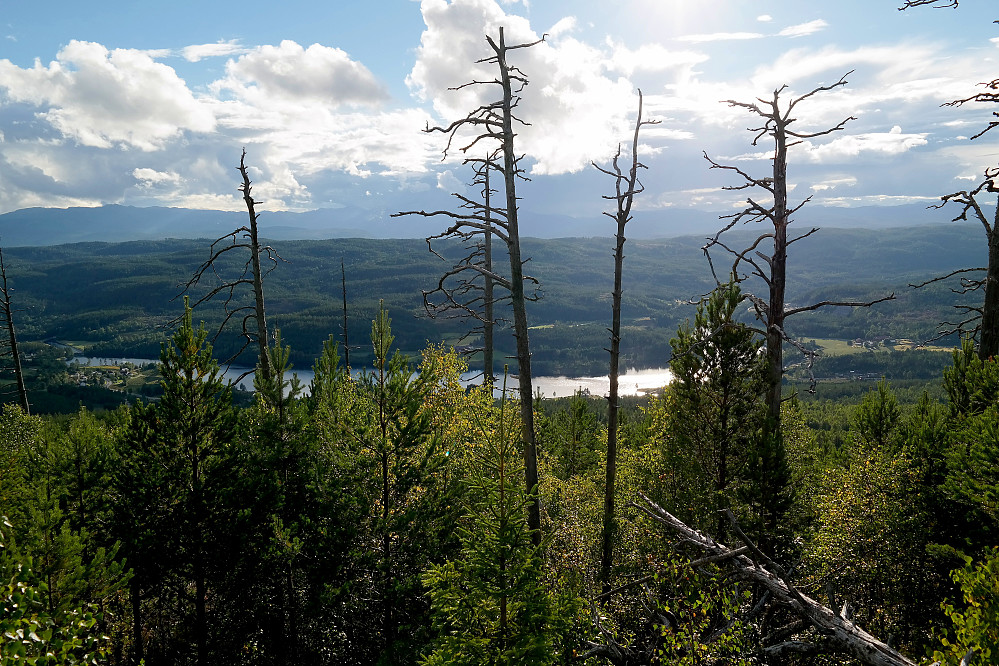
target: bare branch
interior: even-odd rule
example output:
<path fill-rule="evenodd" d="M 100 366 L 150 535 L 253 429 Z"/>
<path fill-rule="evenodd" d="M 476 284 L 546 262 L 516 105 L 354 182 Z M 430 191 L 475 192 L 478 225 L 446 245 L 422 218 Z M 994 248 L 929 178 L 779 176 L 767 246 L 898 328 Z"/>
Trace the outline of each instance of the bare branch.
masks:
<path fill-rule="evenodd" d="M 706 556 L 719 557 L 718 562 L 728 569 L 731 577 L 756 583 L 769 592 L 773 603 L 790 612 L 825 637 L 825 649 L 848 655 L 872 666 L 916 666 L 914 662 L 868 633 L 848 619 L 802 593 L 791 579 L 789 574 L 767 557 L 737 526 L 736 532 L 756 558 L 743 554 L 736 554 L 735 550 L 686 525 L 639 491 L 640 501 L 628 504 L 681 536 L 684 542 L 703 552 Z"/>

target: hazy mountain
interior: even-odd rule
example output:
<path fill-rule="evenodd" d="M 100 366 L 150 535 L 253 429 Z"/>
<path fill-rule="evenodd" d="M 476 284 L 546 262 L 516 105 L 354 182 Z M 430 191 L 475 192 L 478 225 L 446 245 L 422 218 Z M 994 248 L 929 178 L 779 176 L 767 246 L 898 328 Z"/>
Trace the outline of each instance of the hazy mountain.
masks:
<path fill-rule="evenodd" d="M 52 245 L 88 241 L 114 242 L 171 238 L 217 238 L 246 223 L 246 213 L 159 207 L 141 208 L 115 205 L 93 208 L 28 208 L 0 215 L 0 243 L 7 247 Z M 447 219 L 415 216 L 391 218 L 392 211 L 349 206 L 298 213 L 264 211 L 260 218 L 260 235 L 275 240 L 344 238 L 420 238 L 440 232 L 446 225 Z M 950 219 L 949 211 L 929 210 L 921 204 L 914 205 L 842 208 L 810 206 L 794 217 L 803 230 L 809 226 L 877 229 L 945 222 Z M 629 227 L 628 237 L 634 239 L 670 238 L 685 235 L 703 236 L 714 232 L 720 225 L 717 213 L 687 209 L 663 209 L 654 211 L 637 211 Z M 612 236 L 614 223 L 604 215 L 582 218 L 551 214 L 537 214 L 525 209 L 521 211 L 522 236 L 545 238 Z"/>

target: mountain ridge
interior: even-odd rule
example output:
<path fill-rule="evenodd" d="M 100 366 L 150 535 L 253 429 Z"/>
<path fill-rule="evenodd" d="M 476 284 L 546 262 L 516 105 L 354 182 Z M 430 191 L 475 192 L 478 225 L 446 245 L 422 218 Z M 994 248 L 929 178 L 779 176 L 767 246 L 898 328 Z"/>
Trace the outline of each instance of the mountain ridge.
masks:
<path fill-rule="evenodd" d="M 0 214 L 0 241 L 5 246 L 46 246 L 89 241 L 118 242 L 175 238 L 218 238 L 230 233 L 246 223 L 246 212 L 162 207 L 139 207 L 112 204 L 86 208 L 28 208 Z M 393 217 L 383 209 L 377 210 L 355 206 L 301 212 L 265 211 L 260 215 L 260 236 L 274 240 L 314 240 L 340 238 L 400 239 L 423 238 L 439 233 L 445 228 L 446 218 L 418 216 Z M 881 229 L 948 222 L 951 218 L 948 211 L 929 209 L 921 204 L 906 204 L 897 206 L 872 206 L 852 208 L 810 206 L 795 216 L 796 227 L 811 227 Z M 712 234 L 722 226 L 721 213 L 689 209 L 667 208 L 653 211 L 638 210 L 628 227 L 628 238 L 646 240 Z M 549 239 L 569 237 L 611 237 L 615 228 L 602 214 L 584 218 L 522 210 L 522 236 Z"/>

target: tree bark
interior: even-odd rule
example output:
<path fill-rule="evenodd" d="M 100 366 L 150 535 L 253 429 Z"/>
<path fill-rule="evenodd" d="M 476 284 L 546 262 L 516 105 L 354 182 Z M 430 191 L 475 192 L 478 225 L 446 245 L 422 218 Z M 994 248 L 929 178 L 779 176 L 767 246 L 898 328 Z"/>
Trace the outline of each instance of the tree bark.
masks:
<path fill-rule="evenodd" d="M 495 383 L 494 366 L 494 287 L 492 275 L 493 271 L 492 242 L 491 219 L 490 165 L 484 164 L 484 191 L 485 215 L 487 227 L 484 233 L 483 246 L 483 261 L 486 272 L 484 276 L 483 295 L 484 300 L 483 305 L 483 382 L 491 386 Z"/>
<path fill-rule="evenodd" d="M 616 213 L 604 213 L 615 220 L 617 225 L 614 258 L 614 283 L 612 295 L 612 318 L 610 342 L 607 455 L 606 459 L 600 576 L 604 594 L 610 590 L 613 558 L 613 542 L 616 530 L 615 511 L 616 471 L 619 418 L 619 390 L 621 323 L 621 307 L 623 292 L 623 267 L 626 224 L 630 221 L 634 195 L 643 190 L 638 178 L 638 169 L 645 166 L 638 161 L 638 142 L 641 127 L 653 121 L 642 121 L 643 96 L 638 90 L 639 104 L 631 147 L 631 165 L 627 175 L 622 172 L 618 164 L 620 147 L 612 162 L 612 170 L 597 168 L 602 172 L 615 177 L 615 194 L 604 198 L 616 201 Z"/>
<path fill-rule="evenodd" d="M 782 396 L 784 325 L 786 278 L 788 209 L 787 204 L 787 144 L 786 121 L 780 113 L 774 113 L 774 126 L 775 148 L 773 163 L 774 205 L 773 212 L 774 234 L 774 249 L 771 262 L 770 288 L 766 339 L 768 376 L 770 384 L 767 397 L 768 431 L 779 437 L 780 429 L 780 408 Z M 774 109 L 778 108 L 778 92 L 774 92 Z"/>
<path fill-rule="evenodd" d="M 245 164 L 245 148 L 241 156 L 239 169 L 243 182 L 241 189 L 248 213 L 251 253 L 253 287 L 255 306 L 255 315 L 257 327 L 257 340 L 259 352 L 259 360 L 262 376 L 265 381 L 270 381 L 272 376 L 270 361 L 267 351 L 268 339 L 262 281 L 263 280 L 260 261 L 260 246 L 258 237 L 257 224 L 258 215 L 255 211 L 255 202 L 251 195 L 251 184 Z"/>
<path fill-rule="evenodd" d="M 507 230 L 510 265 L 511 300 L 518 365 L 518 382 L 520 397 L 521 429 L 526 487 L 531 496 L 528 506 L 528 527 L 532 532 L 535 545 L 541 545 L 541 530 L 538 465 L 533 406 L 533 387 L 522 256 L 520 243 L 516 187 L 517 167 L 514 149 L 513 112 L 513 93 L 509 67 L 506 60 L 507 49 L 502 26 L 499 30 L 499 45 L 488 39 L 496 54 L 502 89 L 502 146 L 507 218 Z"/>
<path fill-rule="evenodd" d="M 985 292 L 980 333 L 980 340 L 979 355 L 982 360 L 999 357 L 999 207 L 997 207 L 995 218 L 987 236 L 988 240 L 988 263 L 985 281 Z"/>
<path fill-rule="evenodd" d="M 844 653 L 870 666 L 917 666 L 914 662 L 867 632 L 842 615 L 801 593 L 781 567 L 773 562 L 752 543 L 745 539 L 747 548 L 733 549 L 689 527 L 640 492 L 641 501 L 632 505 L 680 535 L 685 542 L 699 549 L 714 562 L 729 569 L 731 578 L 751 581 L 760 585 L 772 596 L 773 602 L 789 610 L 811 627 L 815 628 L 823 637 L 822 651 L 835 651 Z M 797 642 L 794 647 L 795 652 L 804 652 L 804 643 Z M 743 536 L 737 525 L 733 522 L 736 532 Z"/>

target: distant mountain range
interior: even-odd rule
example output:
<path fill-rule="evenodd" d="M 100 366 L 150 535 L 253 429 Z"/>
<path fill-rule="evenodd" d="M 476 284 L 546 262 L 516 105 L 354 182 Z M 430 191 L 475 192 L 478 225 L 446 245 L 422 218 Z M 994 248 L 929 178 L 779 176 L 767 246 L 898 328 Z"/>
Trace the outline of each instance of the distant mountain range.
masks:
<path fill-rule="evenodd" d="M 6 247 L 42 246 L 91 241 L 115 242 L 175 238 L 217 238 L 246 223 L 246 213 L 159 207 L 144 208 L 116 205 L 87 208 L 28 208 L 0 215 L 0 244 Z M 260 218 L 260 235 L 273 240 L 302 240 L 340 238 L 421 238 L 438 233 L 446 227 L 447 219 L 416 216 L 392 218 L 389 211 L 349 206 L 297 213 L 287 212 L 263 212 Z M 801 227 L 857 228 L 878 229 L 946 222 L 954 216 L 949 211 L 928 209 L 922 204 L 849 208 L 809 206 L 794 217 Z M 719 213 L 687 209 L 662 209 L 653 211 L 637 211 L 628 229 L 630 239 L 652 239 L 711 234 L 720 227 Z M 537 214 L 521 210 L 521 236 L 541 238 L 596 237 L 614 235 L 614 224 L 605 216 L 582 218 L 549 214 Z"/>

